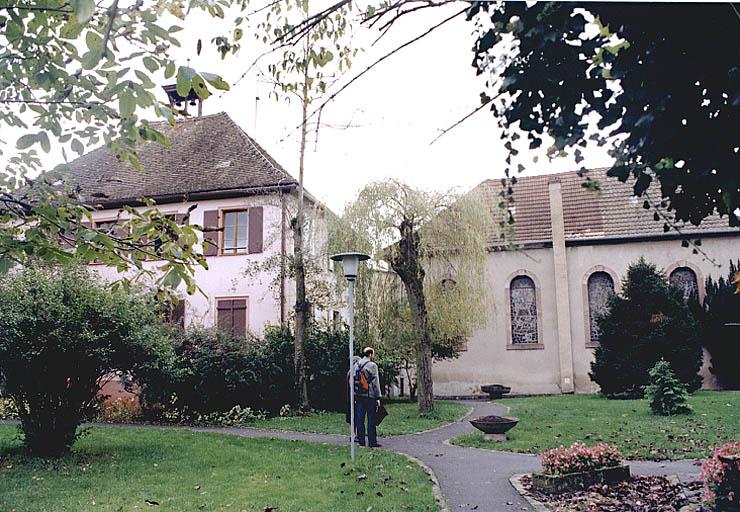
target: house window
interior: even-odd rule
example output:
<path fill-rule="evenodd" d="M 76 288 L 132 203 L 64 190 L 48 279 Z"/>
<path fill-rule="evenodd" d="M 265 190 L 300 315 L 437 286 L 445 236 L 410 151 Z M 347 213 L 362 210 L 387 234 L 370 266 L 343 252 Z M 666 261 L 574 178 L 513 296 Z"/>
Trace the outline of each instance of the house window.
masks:
<path fill-rule="evenodd" d="M 687 301 L 691 298 L 698 299 L 698 281 L 695 273 L 690 267 L 679 267 L 672 271 L 669 277 L 669 282 L 683 291 L 684 300 Z"/>
<path fill-rule="evenodd" d="M 601 332 L 597 320 L 600 316 L 608 311 L 608 303 L 609 299 L 614 293 L 614 282 L 611 276 L 606 272 L 602 271 L 598 271 L 590 274 L 587 283 L 589 324 L 590 330 L 589 339 L 591 343 L 596 343 L 600 340 Z"/>
<path fill-rule="evenodd" d="M 217 325 L 218 329 L 229 332 L 238 336 L 246 336 L 247 330 L 247 325 L 248 311 L 246 298 L 238 298 L 236 299 L 218 299 L 216 304 L 217 314 Z"/>
<path fill-rule="evenodd" d="M 534 281 L 529 276 L 521 275 L 511 280 L 510 289 L 511 329 L 511 344 L 522 344 L 539 343 L 536 290 Z"/>
<path fill-rule="evenodd" d="M 248 252 L 248 210 L 240 210 L 238 211 L 227 211 L 223 213 L 223 254 L 239 254 Z"/>

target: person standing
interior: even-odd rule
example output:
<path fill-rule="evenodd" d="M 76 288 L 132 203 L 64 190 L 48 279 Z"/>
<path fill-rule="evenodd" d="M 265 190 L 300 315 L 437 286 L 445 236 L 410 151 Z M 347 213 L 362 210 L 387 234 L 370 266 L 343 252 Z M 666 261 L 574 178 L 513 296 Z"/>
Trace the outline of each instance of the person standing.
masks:
<path fill-rule="evenodd" d="M 380 405 L 381 389 L 377 364 L 373 362 L 374 356 L 374 350 L 367 346 L 362 353 L 363 356 L 355 367 L 355 381 L 361 380 L 359 373 L 363 375 L 367 383 L 367 391 L 361 385 L 357 391 L 357 432 L 358 442 L 360 446 L 365 446 L 367 432 L 368 447 L 380 447 L 377 441 L 376 420 L 376 413 Z M 367 418 L 367 429 L 365 423 L 365 418 Z"/>

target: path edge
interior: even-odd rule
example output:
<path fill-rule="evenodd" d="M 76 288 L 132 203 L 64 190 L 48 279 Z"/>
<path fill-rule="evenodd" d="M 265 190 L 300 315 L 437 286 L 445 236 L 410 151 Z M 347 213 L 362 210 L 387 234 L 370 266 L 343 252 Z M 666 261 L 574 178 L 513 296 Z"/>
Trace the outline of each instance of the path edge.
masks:
<path fill-rule="evenodd" d="M 510 483 L 522 498 L 526 500 L 535 512 L 550 512 L 550 510 L 541 502 L 528 495 L 522 482 L 523 477 L 531 475 L 531 473 L 520 474 L 512 475 L 509 479 Z"/>
<path fill-rule="evenodd" d="M 419 459 L 406 453 L 389 450 L 393 453 L 402 455 L 410 461 L 420 466 L 427 475 L 432 483 L 432 489 L 433 495 L 440 508 L 440 512 L 451 512 L 451 510 L 443 493 L 442 493 L 438 478 L 434 472 L 429 466 Z"/>

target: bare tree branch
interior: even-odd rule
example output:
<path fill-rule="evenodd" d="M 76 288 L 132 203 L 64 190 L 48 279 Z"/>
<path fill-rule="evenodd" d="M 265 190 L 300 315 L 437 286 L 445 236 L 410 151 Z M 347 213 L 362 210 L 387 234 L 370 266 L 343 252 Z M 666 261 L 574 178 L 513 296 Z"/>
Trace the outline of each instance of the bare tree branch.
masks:
<path fill-rule="evenodd" d="M 493 97 L 489 99 L 450 126 L 445 129 L 436 137 L 430 142 L 430 146 L 434 144 L 438 140 L 447 133 L 461 124 L 481 110 L 488 105 L 502 93 L 500 93 Z"/>

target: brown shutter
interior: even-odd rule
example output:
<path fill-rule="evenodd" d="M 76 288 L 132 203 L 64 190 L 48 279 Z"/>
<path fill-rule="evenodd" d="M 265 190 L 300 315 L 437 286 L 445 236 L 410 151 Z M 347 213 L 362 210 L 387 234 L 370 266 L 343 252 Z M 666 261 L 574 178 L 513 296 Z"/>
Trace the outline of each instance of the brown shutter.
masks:
<path fill-rule="evenodd" d="M 247 299 L 222 299 L 217 301 L 217 326 L 219 330 L 230 332 L 238 336 L 246 336 L 247 328 Z"/>
<path fill-rule="evenodd" d="M 209 211 L 205 211 L 203 224 L 204 230 L 203 234 L 204 240 L 207 244 L 204 250 L 204 256 L 214 256 L 218 254 L 219 250 L 218 243 L 219 237 L 218 228 L 219 214 L 218 210 L 213 210 Z"/>
<path fill-rule="evenodd" d="M 254 207 L 249 209 L 248 220 L 248 227 L 249 231 L 248 236 L 248 253 L 259 253 L 263 251 L 263 207 Z"/>
<path fill-rule="evenodd" d="M 189 214 L 178 213 L 176 214 L 175 215 L 175 223 L 181 226 L 188 225 L 189 223 Z"/>
<path fill-rule="evenodd" d="M 172 309 L 171 314 L 171 318 L 170 320 L 172 324 L 182 327 L 184 327 L 185 307 L 185 300 L 179 300 L 176 306 Z"/>
<path fill-rule="evenodd" d="M 247 303 L 246 299 L 232 300 L 233 307 L 232 311 L 233 315 L 233 333 L 238 336 L 246 336 L 247 328 Z"/>

